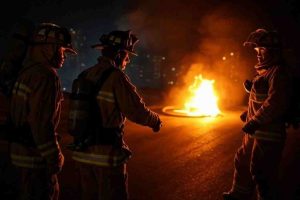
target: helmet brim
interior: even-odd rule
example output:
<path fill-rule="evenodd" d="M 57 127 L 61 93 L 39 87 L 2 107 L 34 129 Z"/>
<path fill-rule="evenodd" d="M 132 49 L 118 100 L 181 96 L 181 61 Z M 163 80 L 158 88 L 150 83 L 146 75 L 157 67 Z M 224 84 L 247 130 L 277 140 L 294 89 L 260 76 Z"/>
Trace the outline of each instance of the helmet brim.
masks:
<path fill-rule="evenodd" d="M 94 44 L 96 45 L 91 45 L 91 48 L 98 50 L 101 50 L 105 48 L 106 46 L 107 48 L 107 45 L 99 44 Z"/>
<path fill-rule="evenodd" d="M 258 45 L 257 43 L 253 42 L 245 42 L 244 41 L 243 46 L 248 47 L 256 48 L 257 47 L 262 47 L 272 49 L 279 49 L 283 47 L 279 46 L 274 46 L 262 45 L 264 44 Z"/>
<path fill-rule="evenodd" d="M 96 44 L 95 45 L 91 45 L 91 48 L 98 50 L 100 50 L 104 49 L 104 48 L 109 46 L 110 45 Z M 136 53 L 136 52 L 128 50 L 129 49 L 121 49 L 129 53 L 130 54 L 137 56 L 139 55 Z"/>
<path fill-rule="evenodd" d="M 127 53 L 131 54 L 135 56 L 137 56 L 139 55 L 135 52 L 124 49 L 124 51 L 129 52 Z"/>
<path fill-rule="evenodd" d="M 65 52 L 68 53 L 75 55 L 77 55 L 78 54 L 76 50 L 72 48 L 67 47 L 63 47 L 65 48 Z"/>
<path fill-rule="evenodd" d="M 245 42 L 244 41 L 243 46 L 248 47 L 257 47 L 257 44 L 253 42 Z"/>

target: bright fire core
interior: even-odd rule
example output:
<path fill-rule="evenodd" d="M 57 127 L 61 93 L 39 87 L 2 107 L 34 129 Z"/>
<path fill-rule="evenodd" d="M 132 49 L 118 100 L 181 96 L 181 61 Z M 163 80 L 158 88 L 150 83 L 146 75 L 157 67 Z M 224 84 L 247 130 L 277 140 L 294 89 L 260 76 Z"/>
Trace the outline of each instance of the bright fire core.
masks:
<path fill-rule="evenodd" d="M 188 90 L 190 94 L 190 95 L 184 104 L 184 108 L 182 109 L 177 109 L 173 111 L 175 112 L 184 114 L 188 116 L 216 116 L 220 113 L 220 109 L 218 107 L 218 98 L 213 88 L 214 80 L 208 80 L 203 78 L 202 75 L 197 75 L 199 76 L 195 76 L 193 84 L 189 86 Z"/>

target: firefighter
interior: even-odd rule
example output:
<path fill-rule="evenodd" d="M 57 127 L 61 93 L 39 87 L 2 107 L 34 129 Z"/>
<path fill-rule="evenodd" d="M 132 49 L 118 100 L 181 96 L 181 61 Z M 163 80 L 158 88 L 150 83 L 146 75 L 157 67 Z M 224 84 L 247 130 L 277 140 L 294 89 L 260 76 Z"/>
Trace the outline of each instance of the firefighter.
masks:
<path fill-rule="evenodd" d="M 251 199 L 256 189 L 256 195 L 258 200 L 273 200 L 277 198 L 277 179 L 278 169 L 282 154 L 286 137 L 285 116 L 289 105 L 291 92 L 290 91 L 291 86 L 289 80 L 289 74 L 282 55 L 282 46 L 281 41 L 277 32 L 263 29 L 258 29 L 249 35 L 247 40 L 244 42 L 244 46 L 253 47 L 257 54 L 258 63 L 254 67 L 257 73 L 252 81 L 246 81 L 244 84 L 245 88 L 249 93 L 248 107 L 247 111 L 242 114 L 241 118 L 245 123 L 242 129 L 244 133 L 243 141 L 241 146 L 237 151 L 234 160 L 235 167 L 232 186 L 230 191 L 223 193 L 224 200 L 244 200 Z"/>
<path fill-rule="evenodd" d="M 12 164 L 16 166 L 20 177 L 20 199 L 54 200 L 58 199 L 59 189 L 57 175 L 62 169 L 64 162 L 64 157 L 61 150 L 56 130 L 60 119 L 61 105 L 63 98 L 61 90 L 60 80 L 56 71 L 62 67 L 66 57 L 66 53 L 76 54 L 71 43 L 71 34 L 66 28 L 50 23 L 41 23 L 36 28 L 31 39 L 26 56 L 23 63 L 23 67 L 20 72 L 16 82 L 13 88 L 11 102 L 11 118 L 14 128 L 10 150 Z"/>
<path fill-rule="evenodd" d="M 126 165 L 132 153 L 123 139 L 124 134 L 123 129 L 126 118 L 140 125 L 151 127 L 154 132 L 159 132 L 162 123 L 158 114 L 154 112 L 147 107 L 138 93 L 135 86 L 131 82 L 129 78 L 124 72 L 125 69 L 130 60 L 130 55 L 136 55 L 134 47 L 138 40 L 136 36 L 129 31 L 116 30 L 107 34 L 103 34 L 100 38 L 100 44 L 93 45 L 92 47 L 101 51 L 102 55 L 98 59 L 97 64 L 83 71 L 80 76 L 84 73 L 85 78 L 94 83 L 98 82 L 107 69 L 113 69 L 111 73 L 105 80 L 100 90 L 97 90 L 95 97 L 97 101 L 95 109 L 99 110 L 99 117 L 94 120 L 103 127 L 100 131 L 96 129 L 92 131 L 92 143 L 88 143 L 86 149 L 73 151 L 72 157 L 78 165 L 80 177 L 81 193 L 82 199 L 87 200 L 95 199 L 104 200 L 128 200 L 127 181 L 127 174 Z"/>

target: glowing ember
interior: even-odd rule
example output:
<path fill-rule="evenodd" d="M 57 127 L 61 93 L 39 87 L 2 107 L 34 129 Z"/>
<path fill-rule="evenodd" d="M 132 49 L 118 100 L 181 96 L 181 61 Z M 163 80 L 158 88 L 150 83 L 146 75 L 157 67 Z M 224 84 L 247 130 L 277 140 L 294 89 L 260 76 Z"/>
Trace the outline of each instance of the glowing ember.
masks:
<path fill-rule="evenodd" d="M 220 112 L 220 111 L 217 104 L 218 98 L 215 93 L 213 88 L 214 80 L 208 80 L 203 78 L 202 75 L 199 75 L 194 78 L 194 82 L 193 84 L 189 86 L 189 91 L 191 95 L 187 100 L 184 105 L 184 109 L 175 109 L 172 111 L 181 115 L 194 116 L 216 116 L 221 113 Z"/>

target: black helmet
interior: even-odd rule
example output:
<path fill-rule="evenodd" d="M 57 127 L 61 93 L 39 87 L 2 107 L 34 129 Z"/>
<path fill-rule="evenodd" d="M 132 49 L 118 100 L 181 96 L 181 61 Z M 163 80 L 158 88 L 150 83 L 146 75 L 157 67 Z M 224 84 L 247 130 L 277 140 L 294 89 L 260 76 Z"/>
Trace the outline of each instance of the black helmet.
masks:
<path fill-rule="evenodd" d="M 137 55 L 135 51 L 134 53 L 134 45 L 139 41 L 135 35 L 130 33 L 132 32 L 130 30 L 126 31 L 115 30 L 117 31 L 113 31 L 108 34 L 104 34 L 100 37 L 99 41 L 100 39 L 101 44 L 98 44 L 92 45 L 92 48 L 98 49 L 100 50 L 107 46 L 110 46 L 118 50 L 122 50 L 132 54 L 135 55 Z"/>
<path fill-rule="evenodd" d="M 257 47 L 276 48 L 281 48 L 282 46 L 281 41 L 277 32 L 275 31 L 268 31 L 264 29 L 257 29 L 257 30 L 251 33 L 250 34 L 247 39 L 243 44 L 245 46 Z"/>
<path fill-rule="evenodd" d="M 71 34 L 67 28 L 58 26 L 58 25 L 51 23 L 42 23 L 37 26 L 37 27 L 32 39 L 32 44 L 56 44 L 60 45 L 65 48 L 67 52 L 69 52 L 73 54 L 77 54 L 76 50 L 73 48 L 72 43 L 72 38 Z"/>

